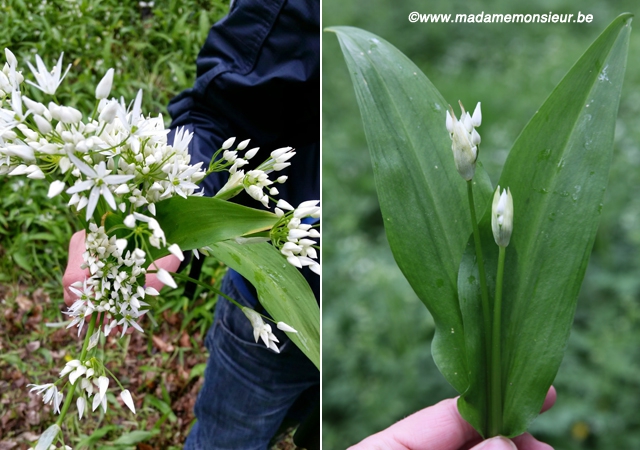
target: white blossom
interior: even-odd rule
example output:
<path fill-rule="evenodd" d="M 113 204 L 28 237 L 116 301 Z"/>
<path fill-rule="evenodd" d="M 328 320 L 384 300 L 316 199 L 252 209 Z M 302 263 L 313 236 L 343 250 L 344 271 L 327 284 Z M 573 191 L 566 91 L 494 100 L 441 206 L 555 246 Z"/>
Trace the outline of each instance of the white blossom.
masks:
<path fill-rule="evenodd" d="M 446 127 L 452 140 L 452 149 L 457 170 L 462 177 L 467 181 L 471 180 L 474 176 L 479 144 L 481 140 L 480 136 L 474 128 L 481 125 L 481 111 L 480 103 L 478 103 L 472 116 L 464 110 L 462 103 L 460 103 L 461 111 L 460 121 L 457 119 L 451 106 L 446 114 Z"/>
<path fill-rule="evenodd" d="M 44 92 L 50 95 L 54 95 L 58 87 L 68 72 L 71 67 L 71 64 L 68 65 L 64 75 L 61 74 L 62 68 L 63 53 L 61 53 L 58 61 L 51 71 L 49 71 L 39 55 L 36 55 L 36 61 L 37 69 L 32 66 L 30 62 L 26 62 L 36 79 L 37 83 L 34 83 L 28 80 L 26 82 L 30 84 Z"/>
<path fill-rule="evenodd" d="M 110 67 L 99 83 L 96 88 L 95 95 L 96 99 L 100 100 L 105 98 L 109 96 L 111 89 L 113 81 L 114 73 L 114 69 Z"/>
<path fill-rule="evenodd" d="M 88 179 L 80 181 L 66 191 L 68 194 L 72 194 L 82 192 L 91 189 L 86 214 L 86 220 L 89 220 L 93 213 L 101 196 L 105 199 L 107 203 L 112 209 L 116 210 L 116 202 L 108 186 L 126 182 L 134 178 L 134 175 L 109 175 L 112 170 L 107 170 L 105 162 L 101 161 L 94 169 L 81 161 L 70 153 L 69 158 Z"/>
<path fill-rule="evenodd" d="M 262 316 L 250 308 L 243 306 L 242 311 L 249 320 L 253 328 L 255 342 L 261 339 L 267 348 L 279 353 L 279 350 L 276 344 L 279 340 L 277 338 L 272 332 L 270 325 L 264 323 Z"/>
<path fill-rule="evenodd" d="M 121 392 L 120 396 L 124 403 L 134 414 L 136 413 L 135 408 L 135 407 L 130 391 L 126 389 Z"/>
<path fill-rule="evenodd" d="M 513 228 L 513 199 L 510 190 L 508 188 L 500 193 L 500 186 L 498 186 L 495 192 L 492 204 L 492 210 L 491 221 L 494 238 L 497 245 L 501 247 L 508 247 Z"/>

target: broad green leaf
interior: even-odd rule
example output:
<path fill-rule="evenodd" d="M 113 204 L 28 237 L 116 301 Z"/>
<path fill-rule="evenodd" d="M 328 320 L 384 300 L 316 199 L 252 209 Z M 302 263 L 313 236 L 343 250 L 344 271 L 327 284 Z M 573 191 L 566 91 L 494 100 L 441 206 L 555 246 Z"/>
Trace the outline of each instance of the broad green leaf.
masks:
<path fill-rule="evenodd" d="M 184 250 L 199 248 L 220 241 L 229 239 L 270 229 L 278 219 L 276 215 L 266 211 L 254 209 L 230 202 L 208 197 L 190 197 L 186 199 L 179 197 L 174 197 L 157 204 L 157 212 L 156 217 L 165 233 L 168 243 L 176 243 Z M 161 253 L 153 257 L 163 256 Z M 163 254 L 167 254 L 166 250 Z"/>
<path fill-rule="evenodd" d="M 506 162 L 499 185 L 510 188 L 514 199 L 514 229 L 510 244 L 507 248 L 502 316 L 502 376 L 504 416 L 501 434 L 514 436 L 524 432 L 531 421 L 538 415 L 547 391 L 557 372 L 566 346 L 579 292 L 597 229 L 612 153 L 615 124 L 625 68 L 630 29 L 631 14 L 624 14 L 615 19 L 572 68 L 533 117 L 515 143 Z M 486 370 L 481 349 L 469 349 L 472 384 L 459 403 L 460 413 L 480 431 L 484 431 L 485 399 L 483 380 Z M 461 266 L 459 283 L 465 330 L 469 330 L 468 324 L 481 321 L 477 305 L 481 301 L 475 286 L 475 254 L 468 250 Z M 485 214 L 480 224 L 490 286 L 493 291 L 498 250 L 491 236 L 490 214 Z"/>
<path fill-rule="evenodd" d="M 271 245 L 267 243 L 246 244 L 241 245 L 231 241 L 226 241 L 210 245 L 213 251 L 214 256 L 239 273 L 250 282 L 256 288 L 260 302 L 276 322 L 281 321 L 287 323 L 299 332 L 286 334 L 316 366 L 320 368 L 320 334 L 319 329 L 320 323 L 319 308 L 314 295 L 307 282 L 298 270 L 287 262 L 279 252 Z"/>
<path fill-rule="evenodd" d="M 451 141 L 445 126 L 445 116 L 448 103 L 420 70 L 395 47 L 374 34 L 353 27 L 334 27 L 328 30 L 337 34 L 354 85 L 372 160 L 378 197 L 389 243 L 397 263 L 417 295 L 433 315 L 436 327 L 432 348 L 434 360 L 445 377 L 459 392 L 464 392 L 468 386 L 463 326 L 457 292 L 457 273 L 464 249 L 472 230 L 465 183 L 456 170 L 451 149 Z M 487 175 L 479 164 L 474 180 L 477 214 L 482 217 L 492 189 Z"/>

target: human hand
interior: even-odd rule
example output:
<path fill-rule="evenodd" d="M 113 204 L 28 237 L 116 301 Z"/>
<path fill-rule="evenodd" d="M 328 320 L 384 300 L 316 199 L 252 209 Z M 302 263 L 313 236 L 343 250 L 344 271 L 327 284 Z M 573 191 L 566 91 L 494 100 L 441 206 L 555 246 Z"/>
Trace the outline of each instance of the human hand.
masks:
<path fill-rule="evenodd" d="M 365 439 L 347 450 L 501 450 L 552 450 L 552 447 L 535 439 L 532 435 L 526 433 L 510 440 L 500 436 L 483 441 L 478 434 L 460 415 L 457 410 L 457 398 L 444 400 L 437 404 L 419 411 L 384 430 Z M 541 412 L 548 410 L 556 401 L 556 391 L 552 385 L 547 394 Z"/>
<path fill-rule="evenodd" d="M 70 286 L 76 282 L 82 282 L 90 276 L 89 270 L 80 268 L 84 262 L 82 254 L 85 252 L 85 231 L 82 230 L 75 233 L 70 240 L 69 249 L 69 257 L 67 266 L 62 280 L 64 291 L 63 295 L 65 304 L 70 307 L 77 299 L 77 295 L 70 290 Z M 175 272 L 178 268 L 180 264 L 180 260 L 172 254 L 156 260 L 147 270 L 165 269 L 169 272 Z M 146 274 L 145 283 L 147 287 L 151 287 L 159 291 L 163 287 L 163 283 L 158 280 L 155 274 Z"/>

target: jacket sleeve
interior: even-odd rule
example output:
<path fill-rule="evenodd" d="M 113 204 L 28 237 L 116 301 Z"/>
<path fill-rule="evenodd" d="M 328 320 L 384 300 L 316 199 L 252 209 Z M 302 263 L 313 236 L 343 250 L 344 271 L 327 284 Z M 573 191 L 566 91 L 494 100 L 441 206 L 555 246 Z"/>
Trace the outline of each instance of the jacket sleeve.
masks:
<path fill-rule="evenodd" d="M 193 87 L 183 92 L 171 101 L 168 109 L 173 121 L 171 129 L 186 125 L 194 134 L 190 149 L 193 163 L 202 161 L 207 165 L 212 155 L 228 137 L 236 136 L 237 140 L 251 139 L 250 148 L 257 146 L 262 148 L 251 163 L 257 164 L 267 158 L 269 152 L 279 147 L 292 146 L 298 151 L 286 173 L 290 177 L 280 191 L 280 197 L 295 205 L 304 200 L 319 199 L 319 184 L 320 87 L 319 0 L 237 0 L 226 17 L 212 27 L 197 60 L 197 78 Z M 226 182 L 227 173 L 211 174 L 204 182 L 205 194 L 212 195 Z M 258 203 L 239 196 L 238 201 L 257 208 Z"/>

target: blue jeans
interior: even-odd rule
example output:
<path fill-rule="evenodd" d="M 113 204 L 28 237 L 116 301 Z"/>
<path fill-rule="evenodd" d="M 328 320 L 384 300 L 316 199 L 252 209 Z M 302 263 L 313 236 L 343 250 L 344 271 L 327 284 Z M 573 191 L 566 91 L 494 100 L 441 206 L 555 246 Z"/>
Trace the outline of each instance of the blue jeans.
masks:
<path fill-rule="evenodd" d="M 186 441 L 184 450 L 265 450 L 292 405 L 305 390 L 319 383 L 319 371 L 283 332 L 272 327 L 279 340 L 280 355 L 271 351 L 260 342 L 254 342 L 251 324 L 242 311 L 221 296 L 216 306 L 214 323 L 207 335 L 205 342 L 210 354 L 205 374 L 205 380 L 195 405 L 195 413 L 197 420 Z M 248 300 L 241 295 L 228 276 L 223 280 L 222 291 L 242 304 L 253 307 Z"/>

